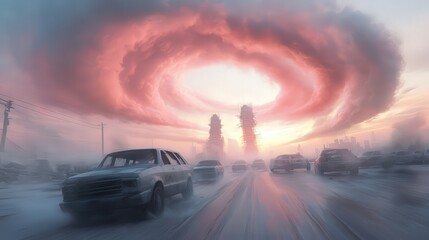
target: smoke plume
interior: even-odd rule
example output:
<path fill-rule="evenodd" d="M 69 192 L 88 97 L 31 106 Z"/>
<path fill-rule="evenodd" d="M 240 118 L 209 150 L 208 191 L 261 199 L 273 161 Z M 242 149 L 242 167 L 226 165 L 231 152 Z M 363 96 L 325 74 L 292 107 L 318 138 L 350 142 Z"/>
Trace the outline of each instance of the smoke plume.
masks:
<path fill-rule="evenodd" d="M 256 123 L 255 118 L 252 107 L 245 105 L 241 107 L 240 118 L 241 126 L 243 134 L 244 150 L 245 154 L 249 156 L 254 156 L 258 154 L 258 150 L 257 145 L 255 131 Z"/>
<path fill-rule="evenodd" d="M 221 129 L 222 127 L 221 120 L 218 115 L 214 114 L 213 114 L 210 120 L 210 125 L 209 123 L 210 128 L 209 133 L 209 138 L 207 142 L 207 156 L 210 158 L 219 159 L 224 157 L 224 140 L 222 136 L 222 132 Z"/>
<path fill-rule="evenodd" d="M 417 115 L 412 118 L 401 121 L 393 125 L 392 139 L 390 148 L 397 151 L 402 150 L 408 150 L 413 151 L 422 150 L 425 146 L 423 139 L 423 131 L 422 131 L 425 127 L 426 123 L 426 119 L 420 115 Z"/>

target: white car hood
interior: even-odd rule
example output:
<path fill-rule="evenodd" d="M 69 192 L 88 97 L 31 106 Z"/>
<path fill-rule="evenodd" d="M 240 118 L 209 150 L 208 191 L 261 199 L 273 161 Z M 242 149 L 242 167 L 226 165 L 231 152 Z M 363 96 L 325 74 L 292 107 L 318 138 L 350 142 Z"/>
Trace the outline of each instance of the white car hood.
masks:
<path fill-rule="evenodd" d="M 196 166 L 192 169 L 211 169 L 216 168 L 216 166 Z"/>
<path fill-rule="evenodd" d="M 158 165 L 143 165 L 136 167 L 137 166 L 127 167 L 110 168 L 102 169 L 98 169 L 88 172 L 77 175 L 74 176 L 67 179 L 66 182 L 70 183 L 71 182 L 78 181 L 81 179 L 93 178 L 106 177 L 116 177 L 120 178 L 133 177 L 137 177 L 139 173 L 145 170 L 153 167 Z"/>

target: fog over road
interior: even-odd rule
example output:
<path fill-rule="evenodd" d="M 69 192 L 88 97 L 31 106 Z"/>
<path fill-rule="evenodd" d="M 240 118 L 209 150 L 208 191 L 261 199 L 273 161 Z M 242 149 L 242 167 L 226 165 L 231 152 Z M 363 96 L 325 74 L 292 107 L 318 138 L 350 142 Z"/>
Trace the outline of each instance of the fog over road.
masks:
<path fill-rule="evenodd" d="M 215 183 L 195 183 L 195 196 L 191 201 L 185 201 L 179 196 L 168 199 L 165 212 L 161 218 L 135 221 L 112 219 L 105 220 L 99 219 L 94 224 L 84 225 L 76 224 L 66 215 L 61 213 L 58 207 L 61 197 L 58 185 L 47 184 L 1 185 L 0 211 L 0 231 L 3 239 L 187 239 L 370 239 L 426 239 L 429 234 L 429 166 L 413 166 L 386 172 L 379 169 L 362 170 L 358 176 L 351 176 L 344 174 L 328 174 L 324 176 L 315 175 L 314 172 L 298 171 L 287 173 L 273 174 L 268 171 L 249 171 L 239 174 L 227 173 L 224 179 Z"/>

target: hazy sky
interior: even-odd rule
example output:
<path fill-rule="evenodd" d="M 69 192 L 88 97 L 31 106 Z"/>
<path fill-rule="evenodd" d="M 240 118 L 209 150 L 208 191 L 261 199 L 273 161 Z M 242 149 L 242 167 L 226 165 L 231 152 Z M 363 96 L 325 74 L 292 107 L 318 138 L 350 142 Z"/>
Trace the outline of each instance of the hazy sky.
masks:
<path fill-rule="evenodd" d="M 168 1 L 100 1 L 94 0 L 78 2 L 45 0 L 16 2 L 11 0 L 0 2 L 0 95 L 2 99 L 15 98 L 15 107 L 11 112 L 7 146 L 10 151 L 30 152 L 40 156 L 45 154 L 61 160 L 98 157 L 100 153 L 100 123 L 105 122 L 106 151 L 127 148 L 156 146 L 176 149 L 189 156 L 192 145 L 201 151 L 208 136 L 208 123 L 211 115 L 215 113 L 221 117 L 225 142 L 230 138 L 241 143 L 241 132 L 238 118 L 240 106 L 247 103 L 253 106 L 258 126 L 256 130 L 261 153 L 265 156 L 286 151 L 294 151 L 299 141 L 309 152 L 336 137 L 355 135 L 360 140 L 368 139 L 372 131 L 376 133 L 381 142 L 389 141 L 393 124 L 419 115 L 426 119 L 428 112 L 429 71 L 428 66 L 429 42 L 429 2 L 423 0 L 405 1 L 378 0 L 340 1 L 323 0 L 287 1 L 194 1 L 190 0 Z"/>

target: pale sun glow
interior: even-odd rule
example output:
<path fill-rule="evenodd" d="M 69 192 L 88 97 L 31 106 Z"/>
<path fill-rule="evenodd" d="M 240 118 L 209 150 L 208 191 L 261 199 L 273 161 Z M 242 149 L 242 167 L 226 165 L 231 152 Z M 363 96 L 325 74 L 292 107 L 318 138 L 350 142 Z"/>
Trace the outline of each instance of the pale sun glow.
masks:
<path fill-rule="evenodd" d="M 191 90 L 199 93 L 213 100 L 232 105 L 250 104 L 256 106 L 274 101 L 280 90 L 279 86 L 276 84 L 266 76 L 256 70 L 248 68 L 240 68 L 232 65 L 216 64 L 190 70 L 184 73 L 181 78 L 185 86 Z"/>

